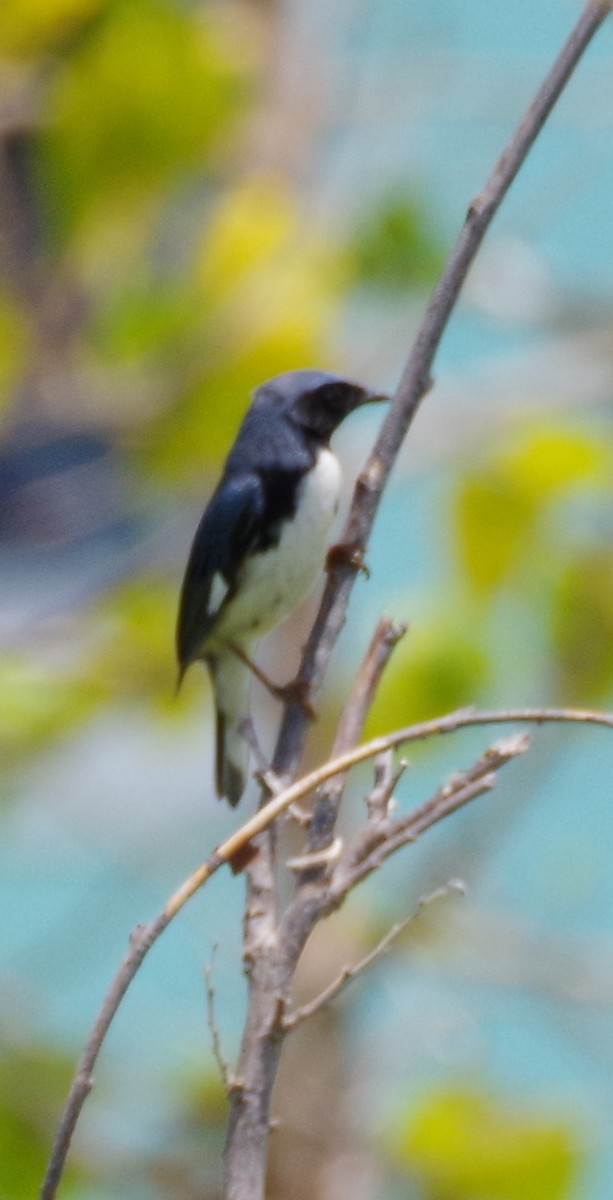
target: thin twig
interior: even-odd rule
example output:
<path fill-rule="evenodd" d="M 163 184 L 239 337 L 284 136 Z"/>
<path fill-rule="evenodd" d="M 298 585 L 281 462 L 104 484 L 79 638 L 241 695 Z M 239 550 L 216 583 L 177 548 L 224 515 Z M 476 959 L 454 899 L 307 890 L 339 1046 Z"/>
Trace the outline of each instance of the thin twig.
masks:
<path fill-rule="evenodd" d="M 432 826 L 486 792 L 492 790 L 496 784 L 496 772 L 530 748 L 531 739 L 525 732 L 498 741 L 484 752 L 467 770 L 457 773 L 437 790 L 430 799 L 408 814 L 393 821 L 388 821 L 372 828 L 366 827 L 338 864 L 331 884 L 331 895 L 336 900 L 341 899 L 368 875 L 378 868 L 393 853 L 403 846 L 414 841 Z"/>
<path fill-rule="evenodd" d="M 401 778 L 408 766 L 408 762 L 404 759 L 395 767 L 393 751 L 389 749 L 376 757 L 374 767 L 374 781 L 372 789 L 365 797 L 365 802 L 367 813 L 367 820 L 371 826 L 380 823 L 388 818 L 395 790 Z"/>
<path fill-rule="evenodd" d="M 379 619 L 363 660 L 359 668 L 345 704 L 339 721 L 330 756 L 335 758 L 353 748 L 358 742 L 374 699 L 379 682 L 395 647 L 406 632 L 406 624 L 396 624 L 386 617 Z M 341 776 L 335 780 L 335 791 L 347 781 Z"/>
<path fill-rule="evenodd" d="M 160 913 L 149 923 L 136 928 L 130 940 L 130 947 L 112 981 L 80 1058 L 60 1122 L 39 1200 L 52 1200 L 56 1195 L 72 1136 L 85 1100 L 91 1089 L 92 1071 L 109 1027 L 128 987 L 150 948 L 189 900 L 222 866 L 227 864 L 288 807 L 334 775 L 403 743 L 425 739 L 462 728 L 492 724 L 522 722 L 541 724 L 547 722 L 591 724 L 613 729 L 613 714 L 581 709 L 552 709 L 525 708 L 500 711 L 463 710 L 374 739 L 313 771 L 272 799 L 209 855 L 172 895 Z M 460 805 L 459 801 L 440 814 L 437 820 Z"/>
<path fill-rule="evenodd" d="M 261 808 L 211 854 L 185 881 L 169 900 L 163 914 L 170 920 L 202 885 L 223 865 L 228 863 L 293 803 L 299 800 L 339 773 L 343 773 L 352 767 L 397 746 L 454 732 L 460 729 L 497 724 L 530 723 L 536 724 L 553 723 L 588 724 L 613 729 L 613 713 L 587 709 L 526 707 L 482 711 L 472 708 L 466 708 L 372 739 L 313 770 L 277 795 Z"/>
<path fill-rule="evenodd" d="M 388 618 L 381 618 L 376 627 L 366 653 L 357 673 L 340 718 L 330 755 L 334 759 L 352 750 L 359 741 L 382 675 L 395 647 L 406 632 L 406 625 L 396 625 Z M 317 797 L 309 829 L 307 854 L 316 854 L 329 843 L 332 838 L 339 807 L 347 782 L 347 772 L 334 776 Z"/>
<path fill-rule="evenodd" d="M 405 929 L 419 917 L 425 908 L 452 893 L 465 894 L 465 887 L 461 880 L 450 880 L 447 884 L 443 885 L 427 895 L 421 896 L 414 911 L 402 921 L 395 924 L 377 944 L 374 948 L 353 965 L 344 967 L 339 976 L 316 997 L 285 1016 L 283 1023 L 285 1031 L 293 1030 L 301 1023 L 314 1015 L 336 998 L 349 982 L 353 980 L 386 953 L 393 943 Z"/>
<path fill-rule="evenodd" d="M 219 1030 L 216 1019 L 215 1006 L 215 990 L 212 977 L 215 957 L 219 945 L 213 944 L 210 962 L 204 966 L 204 976 L 207 1006 L 207 1023 L 211 1037 L 213 1054 L 217 1063 L 227 1096 L 234 1085 L 234 1080 L 222 1050 Z"/>

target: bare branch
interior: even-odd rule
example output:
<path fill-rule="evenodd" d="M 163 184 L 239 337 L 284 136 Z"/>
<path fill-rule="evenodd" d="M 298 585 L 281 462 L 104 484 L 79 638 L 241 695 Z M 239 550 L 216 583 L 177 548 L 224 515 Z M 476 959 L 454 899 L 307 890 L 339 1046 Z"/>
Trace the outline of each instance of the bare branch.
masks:
<path fill-rule="evenodd" d="M 396 625 L 387 618 L 380 618 L 342 711 L 330 757 L 334 759 L 353 749 L 359 740 L 383 672 L 395 647 L 406 631 L 406 625 Z M 340 803 L 346 786 L 347 776 L 347 772 L 334 776 L 323 791 L 318 795 L 312 816 L 308 841 L 308 853 L 313 854 L 326 846 L 332 837 Z"/>
<path fill-rule="evenodd" d="M 613 729 L 613 714 L 587 710 L 534 708 L 487 711 L 464 710 L 375 739 L 313 771 L 272 799 L 208 856 L 171 896 L 161 912 L 149 924 L 137 926 L 130 939 L 130 947 L 113 979 L 82 1053 L 59 1125 L 48 1168 L 40 1195 L 40 1200 L 52 1200 L 56 1195 L 74 1129 L 91 1086 L 92 1071 L 107 1032 L 126 991 L 150 948 L 193 895 L 224 865 L 229 864 L 253 839 L 270 825 L 284 810 L 336 774 L 405 742 L 420 740 L 466 727 L 500 723 L 527 722 L 539 724 L 550 722 L 591 724 Z M 441 798 L 435 817 L 426 819 L 419 833 L 491 786 L 483 781 L 479 786 L 474 784 L 446 802 Z M 360 877 L 369 872 L 362 869 Z"/>
<path fill-rule="evenodd" d="M 337 978 L 314 999 L 296 1009 L 285 1017 L 283 1023 L 285 1031 L 290 1031 L 325 1007 L 353 980 L 388 951 L 393 943 L 406 928 L 416 920 L 427 907 L 452 893 L 465 894 L 465 886 L 461 880 L 450 880 L 447 884 L 443 885 L 427 895 L 420 897 L 415 910 L 404 920 L 395 924 L 370 952 L 351 967 L 346 966 Z"/>
<path fill-rule="evenodd" d="M 387 618 L 381 618 L 376 627 L 343 709 L 335 737 L 330 757 L 335 758 L 353 748 L 359 740 L 383 672 L 396 645 L 406 632 L 406 624 L 395 624 Z M 335 780 L 335 792 L 347 781 L 341 776 Z"/>
<path fill-rule="evenodd" d="M 286 864 L 289 869 L 300 872 L 307 871 L 311 872 L 315 869 L 328 869 L 339 859 L 343 849 L 343 838 L 337 837 L 321 849 L 293 857 L 287 860 Z"/>
<path fill-rule="evenodd" d="M 82 1107 L 92 1087 L 92 1072 L 106 1034 L 126 991 L 150 948 L 167 926 L 171 918 L 164 909 L 149 925 L 137 926 L 130 938 L 130 946 L 112 981 L 95 1021 L 79 1061 L 57 1131 L 40 1195 L 40 1200 L 53 1200 L 57 1193 L 71 1141 Z"/>
<path fill-rule="evenodd" d="M 204 968 L 204 973 L 207 1007 L 207 1022 L 211 1038 L 213 1053 L 219 1069 L 226 1093 L 229 1094 L 234 1084 L 234 1079 L 222 1051 L 220 1035 L 216 1020 L 215 1005 L 215 990 L 212 977 L 213 975 L 214 961 L 218 946 L 214 943 L 210 961 Z"/>
<path fill-rule="evenodd" d="M 370 792 L 366 795 L 365 800 L 368 821 L 372 824 L 379 823 L 388 817 L 394 793 L 400 779 L 408 767 L 407 760 L 402 759 L 396 768 L 394 764 L 393 751 L 389 748 L 375 758 L 374 785 Z"/>
<path fill-rule="evenodd" d="M 350 890 L 376 869 L 393 853 L 405 845 L 416 840 L 423 832 L 485 792 L 492 790 L 496 783 L 496 772 L 517 756 L 526 752 L 532 743 L 528 734 L 521 733 L 498 741 L 482 754 L 470 768 L 455 775 L 437 790 L 429 800 L 407 815 L 393 821 L 388 820 L 372 827 L 366 826 L 336 868 L 330 890 L 330 898 L 336 906 Z"/>

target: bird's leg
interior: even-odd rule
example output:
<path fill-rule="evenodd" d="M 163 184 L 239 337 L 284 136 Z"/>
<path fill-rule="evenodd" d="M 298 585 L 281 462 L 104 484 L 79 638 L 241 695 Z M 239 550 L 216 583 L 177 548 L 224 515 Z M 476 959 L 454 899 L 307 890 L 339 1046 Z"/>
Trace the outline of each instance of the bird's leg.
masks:
<path fill-rule="evenodd" d="M 310 686 L 299 679 L 295 679 L 284 685 L 275 684 L 249 656 L 237 644 L 228 642 L 228 647 L 255 676 L 259 681 L 275 698 L 284 703 L 288 701 L 296 701 L 301 705 L 309 718 L 314 721 L 318 716 L 310 700 Z"/>
<path fill-rule="evenodd" d="M 355 568 L 367 578 L 370 578 L 370 571 L 364 560 L 365 548 L 357 542 L 347 543 L 337 543 L 330 546 L 327 553 L 325 566 L 328 572 L 338 566 L 351 566 Z"/>
<path fill-rule="evenodd" d="M 260 774 L 266 771 L 268 767 L 268 761 L 262 750 L 258 740 L 253 721 L 250 716 L 246 716 L 241 720 L 238 730 L 241 736 L 248 745 L 253 754 L 256 761 L 256 765 L 257 773 Z"/>
<path fill-rule="evenodd" d="M 256 779 L 267 791 L 271 797 L 280 793 L 284 786 L 283 780 L 273 771 L 260 745 L 252 718 L 248 715 L 239 723 L 239 732 L 248 745 L 256 761 L 256 769 L 254 773 Z"/>

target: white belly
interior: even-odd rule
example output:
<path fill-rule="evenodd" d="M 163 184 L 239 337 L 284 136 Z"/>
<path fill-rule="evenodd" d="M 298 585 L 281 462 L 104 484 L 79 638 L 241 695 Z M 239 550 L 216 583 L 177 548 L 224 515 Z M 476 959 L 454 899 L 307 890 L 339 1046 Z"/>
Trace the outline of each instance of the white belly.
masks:
<path fill-rule="evenodd" d="M 313 587 L 323 567 L 328 536 L 338 505 L 341 482 L 341 471 L 337 458 L 328 450 L 321 450 L 315 466 L 302 481 L 295 519 L 283 525 L 278 545 L 248 561 L 239 584 L 239 594 L 228 604 L 215 629 L 214 640 L 257 639 L 293 611 Z"/>

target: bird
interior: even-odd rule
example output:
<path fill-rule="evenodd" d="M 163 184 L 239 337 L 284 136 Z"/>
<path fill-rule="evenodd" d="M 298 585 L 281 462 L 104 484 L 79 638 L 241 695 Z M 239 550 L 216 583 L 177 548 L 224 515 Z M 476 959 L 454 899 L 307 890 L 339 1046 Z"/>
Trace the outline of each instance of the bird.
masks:
<path fill-rule="evenodd" d="M 330 438 L 342 421 L 359 406 L 388 398 L 340 375 L 313 369 L 301 369 L 278 374 L 257 387 L 223 467 L 222 475 L 197 527 L 190 550 L 180 595 L 176 640 L 180 684 L 189 666 L 201 660 L 209 670 L 214 694 L 216 725 L 216 791 L 234 807 L 245 791 L 253 733 L 248 706 L 252 672 L 280 695 L 285 689 L 273 687 L 252 660 L 258 640 L 292 612 L 311 591 L 324 564 L 328 535 L 338 507 L 342 476 L 339 461 L 329 447 Z"/>

